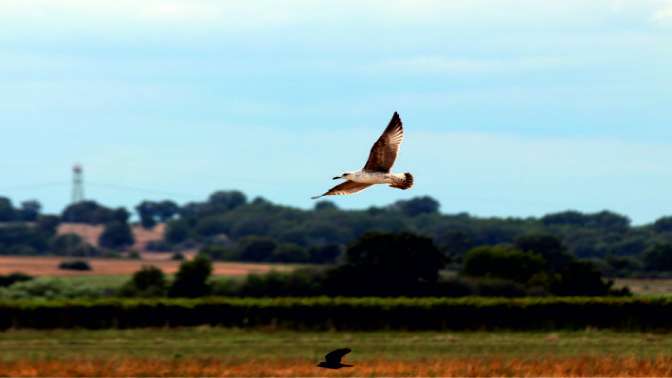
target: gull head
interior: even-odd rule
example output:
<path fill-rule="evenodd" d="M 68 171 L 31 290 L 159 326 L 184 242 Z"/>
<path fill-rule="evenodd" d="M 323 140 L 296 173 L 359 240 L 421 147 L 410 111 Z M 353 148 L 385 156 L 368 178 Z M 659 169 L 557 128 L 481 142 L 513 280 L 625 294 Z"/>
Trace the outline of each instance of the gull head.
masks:
<path fill-rule="evenodd" d="M 334 180 L 339 179 L 348 179 L 352 176 L 353 172 L 345 172 L 339 176 L 333 177 Z"/>

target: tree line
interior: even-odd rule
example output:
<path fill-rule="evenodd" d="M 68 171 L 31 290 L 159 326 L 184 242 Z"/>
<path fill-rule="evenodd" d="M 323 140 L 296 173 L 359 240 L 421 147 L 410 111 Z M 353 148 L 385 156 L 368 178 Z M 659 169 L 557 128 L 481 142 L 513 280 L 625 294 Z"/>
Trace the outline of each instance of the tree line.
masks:
<path fill-rule="evenodd" d="M 134 208 L 138 221 L 143 227 L 150 228 L 161 222 L 167 224 L 164 240 L 151 243 L 147 248 L 159 252 L 175 252 L 196 248 L 213 260 L 330 264 L 342 261 L 347 247 L 368 232 L 409 233 L 430 238 L 451 266 L 460 267 L 467 262 L 468 253 L 478 248 L 498 246 L 501 252 L 508 248 L 521 249 L 516 244 L 522 237 L 547 236 L 556 238 L 563 247 L 565 253 L 582 261 L 589 260 L 603 273 L 614 276 L 635 274 L 662 275 L 672 271 L 672 217 L 663 217 L 650 224 L 634 227 L 626 216 L 608 211 L 587 214 L 572 210 L 554 213 L 540 217 L 518 218 L 483 218 L 464 213 L 447 214 L 440 212 L 440 204 L 435 199 L 425 196 L 399 201 L 386 206 L 355 210 L 341 209 L 331 201 L 320 201 L 311 209 L 301 209 L 275 204 L 261 197 L 250 200 L 240 191 L 217 191 L 203 201 L 178 204 L 170 200 L 144 201 Z M 42 214 L 38 201 L 26 201 L 15 208 L 9 199 L 0 197 L 0 254 L 46 254 L 92 256 L 111 254 L 128 248 L 134 243 L 129 224 L 131 213 L 124 208 L 112 209 L 93 201 L 86 201 L 68 206 L 61 214 Z M 76 235 L 55 235 L 56 226 L 63 222 L 105 225 L 105 230 L 100 241 L 100 249 L 89 246 Z"/>

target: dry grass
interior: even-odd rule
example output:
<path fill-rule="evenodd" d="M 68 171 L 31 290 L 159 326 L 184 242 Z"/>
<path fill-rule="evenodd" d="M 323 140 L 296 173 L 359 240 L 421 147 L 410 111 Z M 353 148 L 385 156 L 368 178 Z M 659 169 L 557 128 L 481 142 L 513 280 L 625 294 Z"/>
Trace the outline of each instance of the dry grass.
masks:
<path fill-rule="evenodd" d="M 666 278 L 616 278 L 614 281 L 614 286 L 618 288 L 626 286 L 635 294 L 648 295 L 668 295 L 672 294 L 672 279 Z"/>
<path fill-rule="evenodd" d="M 98 247 L 98 240 L 104 229 L 104 225 L 95 225 L 71 223 L 63 223 L 58 226 L 57 232 L 59 235 L 66 234 L 76 234 L 83 238 L 87 243 Z M 146 246 L 148 242 L 162 240 L 165 232 L 165 224 L 157 224 L 156 226 L 148 230 L 139 225 L 133 225 L 132 230 L 135 241 L 135 243 L 130 249 L 141 251 L 146 250 Z"/>
<path fill-rule="evenodd" d="M 13 256 L 0 256 L 0 274 L 6 274 L 14 272 L 22 272 L 34 276 L 85 276 L 118 275 L 130 275 L 137 271 L 144 265 L 152 265 L 158 267 L 168 274 L 173 274 L 178 270 L 180 262 L 166 259 L 137 260 L 92 258 L 88 260 L 93 269 L 89 271 L 58 270 L 58 264 L 66 258 L 60 257 L 35 257 Z M 242 276 L 254 273 L 266 273 L 272 270 L 281 271 L 288 271 L 294 268 L 289 265 L 236 263 L 214 262 L 213 267 L 213 274 L 221 276 Z"/>
<path fill-rule="evenodd" d="M 28 359 L 9 361 L 0 361 L 0 376 L 38 377 L 55 376 L 70 377 L 81 376 L 100 377 L 151 376 L 160 377 L 193 376 L 223 377 L 246 376 L 276 376 L 280 377 L 299 376 L 420 376 L 482 377 L 511 376 L 579 377 L 596 376 L 615 377 L 672 376 L 672 357 L 662 357 L 647 359 L 632 357 L 619 358 L 609 357 L 572 357 L 568 358 L 549 358 L 528 360 L 519 358 L 459 358 L 400 361 L 378 359 L 357 361 L 355 367 L 338 370 L 328 370 L 317 368 L 314 361 L 302 360 L 259 360 L 227 362 L 212 358 L 206 359 L 164 359 L 132 358 L 115 359 L 37 360 Z"/>
<path fill-rule="evenodd" d="M 579 331 L 551 333 L 491 332 L 410 332 L 392 331 L 370 332 L 310 332 L 247 330 L 206 327 L 168 329 L 158 328 L 125 330 L 11 330 L 0 333 L 0 376 L 108 376 L 112 377 L 131 376 L 458 376 L 576 376 L 672 376 L 672 334 L 623 333 L 604 331 Z M 326 351 L 343 346 L 351 347 L 353 351 L 344 361 L 356 366 L 335 371 L 316 368 L 316 364 Z"/>

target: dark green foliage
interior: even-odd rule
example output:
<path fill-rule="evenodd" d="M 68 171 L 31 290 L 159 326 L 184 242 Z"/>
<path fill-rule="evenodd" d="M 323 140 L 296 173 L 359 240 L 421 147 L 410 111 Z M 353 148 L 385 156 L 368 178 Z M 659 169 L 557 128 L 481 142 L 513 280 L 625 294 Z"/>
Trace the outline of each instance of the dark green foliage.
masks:
<path fill-rule="evenodd" d="M 333 295 L 361 296 L 370 295 L 420 295 L 430 289 L 437 282 L 439 270 L 445 266 L 445 258 L 434 245 L 431 239 L 407 233 L 395 234 L 371 233 L 365 235 L 347 249 L 346 254 L 346 264 L 327 271 L 324 285 L 326 293 Z"/>
<path fill-rule="evenodd" d="M 585 214 L 575 211 L 567 211 L 553 214 L 549 214 L 541 218 L 542 223 L 548 226 L 577 226 L 593 228 L 598 228 L 613 231 L 625 231 L 630 225 L 630 221 L 627 217 L 608 211 L 604 211 L 592 214 Z"/>
<path fill-rule="evenodd" d="M 146 250 L 150 251 L 159 252 L 169 252 L 173 250 L 171 244 L 165 241 L 161 240 L 153 240 L 148 242 L 145 246 Z"/>
<path fill-rule="evenodd" d="M 559 271 L 566 267 L 574 258 L 571 254 L 567 253 L 566 248 L 560 239 L 554 236 L 546 234 L 531 234 L 520 237 L 516 240 L 515 245 L 520 251 L 537 254 L 542 257 L 545 261 L 547 265 L 547 269 L 553 272 Z"/>
<path fill-rule="evenodd" d="M 21 208 L 16 211 L 16 219 L 21 221 L 28 222 L 33 222 L 37 220 L 40 214 L 42 206 L 38 201 L 34 200 L 29 200 L 21 203 Z"/>
<path fill-rule="evenodd" d="M 0 222 L 7 222 L 16 220 L 16 213 L 14 209 L 10 199 L 6 197 L 0 197 Z"/>
<path fill-rule="evenodd" d="M 567 296 L 628 295 L 627 291 L 612 292 L 612 282 L 603 280 L 602 274 L 593 263 L 586 261 L 580 261 L 564 252 L 564 246 L 553 237 L 541 235 L 534 235 L 521 238 L 517 240 L 517 246 L 525 251 L 506 245 L 473 248 L 465 257 L 463 271 L 466 275 L 475 277 L 496 278 L 510 280 L 518 284 L 525 294 L 532 295 L 542 295 L 549 294 Z"/>
<path fill-rule="evenodd" d="M 664 297 L 654 298 L 521 298 L 517 299 L 473 298 L 450 299 L 446 298 L 318 298 L 239 298 L 162 299 L 53 300 L 49 301 L 0 301 L 0 329 L 21 328 L 53 329 L 60 328 L 86 328 L 90 329 L 113 328 L 173 327 L 207 325 L 242 328 L 259 327 L 329 330 L 377 330 L 390 329 L 413 330 L 493 330 L 497 329 L 518 330 L 551 330 L 592 328 L 639 331 L 672 331 L 672 299 Z"/>
<path fill-rule="evenodd" d="M 185 260 L 185 258 L 184 254 L 180 253 L 181 252 L 176 252 L 171 256 L 171 260 L 176 261 L 181 261 Z"/>
<path fill-rule="evenodd" d="M 118 219 L 115 218 L 121 216 L 121 213 L 115 214 L 115 210 L 103 206 L 94 201 L 84 201 L 70 205 L 64 209 L 61 218 L 63 222 L 75 223 L 98 224 L 104 224 Z"/>
<path fill-rule="evenodd" d="M 667 217 L 662 217 L 655 221 L 653 225 L 653 227 L 657 232 L 664 233 L 672 232 L 672 216 L 665 216 Z"/>
<path fill-rule="evenodd" d="M 480 277 L 491 277 L 507 279 L 520 283 L 526 283 L 534 275 L 544 271 L 547 262 L 540 256 L 536 254 L 523 252 L 513 247 L 502 245 L 497 246 L 486 246 L 474 248 L 465 255 L 464 262 L 463 272 L 469 276 Z"/>
<path fill-rule="evenodd" d="M 645 268 L 649 271 L 668 271 L 672 270 L 672 243 L 659 243 L 647 250 L 644 256 L 644 260 Z"/>
<path fill-rule="evenodd" d="M 225 261 L 241 261 L 240 253 L 236 250 L 226 246 L 218 245 L 208 245 L 200 250 L 198 254 L 203 254 L 212 260 Z"/>
<path fill-rule="evenodd" d="M 338 207 L 334 203 L 330 201 L 323 200 L 315 203 L 314 208 L 314 210 L 319 211 L 327 211 L 338 210 Z"/>
<path fill-rule="evenodd" d="M 122 296 L 137 297 L 161 297 L 166 294 L 168 286 L 164 273 L 157 267 L 146 265 L 134 274 L 129 282 L 123 286 L 120 292 Z"/>
<path fill-rule="evenodd" d="M 190 234 L 190 226 L 188 222 L 183 219 L 178 220 L 173 220 L 168 222 L 165 234 L 165 239 L 170 243 L 177 244 L 186 241 Z"/>
<path fill-rule="evenodd" d="M 605 260 L 607 267 L 605 270 L 605 274 L 609 276 L 626 276 L 631 273 L 640 271 L 643 269 L 643 265 L 641 261 L 635 257 L 625 256 L 608 256 Z"/>
<path fill-rule="evenodd" d="M 92 268 L 88 262 L 83 260 L 73 260 L 71 261 L 64 261 L 59 264 L 58 268 L 64 270 L 70 270 L 87 271 L 92 270 Z"/>
<path fill-rule="evenodd" d="M 21 282 L 29 281 L 33 279 L 33 277 L 29 275 L 19 272 L 15 272 L 8 274 L 4 275 L 0 275 L 0 287 L 7 287 L 13 285 L 14 283 Z"/>
<path fill-rule="evenodd" d="M 325 245 L 321 247 L 313 247 L 309 252 L 309 261 L 307 262 L 318 264 L 332 264 L 337 262 L 343 253 L 343 249 L 339 245 L 331 244 L 329 245 Z"/>
<path fill-rule="evenodd" d="M 608 295 L 613 284 L 611 281 L 604 281 L 600 272 L 596 269 L 594 265 L 586 261 L 573 261 L 562 270 L 557 280 L 552 283 L 551 291 L 555 294 L 569 296 L 601 296 Z"/>
<path fill-rule="evenodd" d="M 87 243 L 77 234 L 62 234 L 53 238 L 50 243 L 50 249 L 52 253 L 61 256 L 76 256 L 85 257 L 98 255 L 99 253 L 95 248 Z"/>
<path fill-rule="evenodd" d="M 292 243 L 282 243 L 274 250 L 270 262 L 293 263 L 304 263 L 310 261 L 310 256 L 309 252 L 302 247 L 296 244 Z"/>
<path fill-rule="evenodd" d="M 140 217 L 141 223 L 144 228 L 150 229 L 160 222 L 165 222 L 175 216 L 179 210 L 179 206 L 174 202 L 169 200 L 165 200 L 160 202 L 148 201 L 144 201 L 137 206 L 136 207 L 136 211 Z"/>
<path fill-rule="evenodd" d="M 324 279 L 323 271 L 311 269 L 300 269 L 290 274 L 286 273 L 271 272 L 263 275 L 257 275 L 253 274 L 246 277 L 242 284 L 236 284 L 232 282 L 227 282 L 225 288 L 219 288 L 219 292 L 214 294 L 220 294 L 247 297 L 276 297 L 291 296 L 295 297 L 302 296 L 319 296 L 324 294 L 322 283 Z"/>
<path fill-rule="evenodd" d="M 240 252 L 239 256 L 241 261 L 256 262 L 265 262 L 272 261 L 274 252 L 277 247 L 277 243 L 273 239 L 266 237 L 245 237 L 241 242 Z"/>
<path fill-rule="evenodd" d="M 134 243 L 134 238 L 130 227 L 128 223 L 117 220 L 107 224 L 104 229 L 104 230 L 99 239 L 99 243 L 101 247 L 113 249 L 123 249 L 130 246 Z"/>
<path fill-rule="evenodd" d="M 432 198 L 428 196 L 424 196 L 422 197 L 418 197 L 408 200 L 401 200 L 394 203 L 391 208 L 398 210 L 402 212 L 406 215 L 412 217 L 422 214 L 438 214 L 440 206 L 439 202 Z"/>
<path fill-rule="evenodd" d="M 36 226 L 40 232 L 46 235 L 51 236 L 55 234 L 58 226 L 60 222 L 60 217 L 53 215 L 42 215 L 38 217 L 36 222 Z"/>
<path fill-rule="evenodd" d="M 185 261 L 181 264 L 174 281 L 169 290 L 169 295 L 173 297 L 198 297 L 208 295 L 211 290 L 208 280 L 212 272 L 212 265 L 210 260 L 206 257 L 200 254 L 190 261 Z"/>
<path fill-rule="evenodd" d="M 7 224 L 0 224 L 0 254 L 13 255 L 31 255 L 44 253 L 48 251 L 49 239 L 52 235 L 46 232 L 37 227 L 23 223 L 11 223 Z"/>
<path fill-rule="evenodd" d="M 280 261 L 333 264 L 347 245 L 368 232 L 413 233 L 430 237 L 442 253 L 451 259 L 453 269 L 459 269 L 465 253 L 474 247 L 504 244 L 514 245 L 521 250 L 535 253 L 544 257 L 552 273 L 557 273 L 570 256 L 594 261 L 604 273 L 628 276 L 642 274 L 661 276 L 667 274 L 660 268 L 642 263 L 646 251 L 652 250 L 657 243 L 672 244 L 672 217 L 662 217 L 651 225 L 631 226 L 629 218 L 607 211 L 588 213 L 569 211 L 549 214 L 540 218 L 477 218 L 466 213 L 440 214 L 437 200 L 426 196 L 397 202 L 388 206 L 374 207 L 363 210 L 344 210 L 327 201 L 316 202 L 314 209 L 306 210 L 279 205 L 258 197 L 249 202 L 243 193 L 235 191 L 221 191 L 212 193 L 206 201 L 190 203 L 180 206 L 171 201 L 144 201 L 136 207 L 143 225 L 148 228 L 159 222 L 167 222 L 165 241 L 150 243 L 151 250 L 172 251 L 219 245 L 226 247 L 225 257 L 217 257 L 212 253 L 213 258 L 232 259 L 242 255 L 248 261 Z M 35 201 L 26 201 L 18 209 L 6 198 L 0 196 L 0 254 L 50 254 L 50 242 L 60 221 L 96 224 L 127 223 L 129 215 L 125 209 L 112 209 L 87 200 L 64 209 L 62 218 L 40 214 L 40 205 Z M 275 248 L 242 251 L 248 247 L 249 239 L 262 239 L 275 244 Z M 626 257 L 640 261 L 616 267 L 605 261 L 611 257 Z M 557 250 L 559 240 L 564 249 Z"/>

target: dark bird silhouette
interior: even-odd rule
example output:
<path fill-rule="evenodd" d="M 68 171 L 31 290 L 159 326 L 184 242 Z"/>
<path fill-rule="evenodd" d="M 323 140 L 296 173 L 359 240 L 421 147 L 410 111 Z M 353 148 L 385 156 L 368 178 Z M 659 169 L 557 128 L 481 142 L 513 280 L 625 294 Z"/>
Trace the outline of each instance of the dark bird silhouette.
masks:
<path fill-rule="evenodd" d="M 347 354 L 351 352 L 351 348 L 341 348 L 328 353 L 324 356 L 325 361 L 319 363 L 317 366 L 324 368 L 333 369 L 339 369 L 343 367 L 350 367 L 354 366 L 341 363 L 341 359 Z"/>

